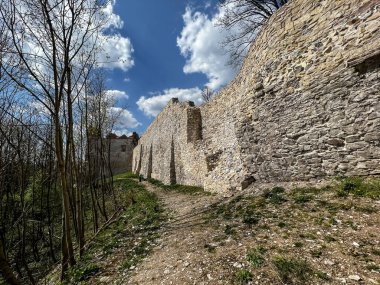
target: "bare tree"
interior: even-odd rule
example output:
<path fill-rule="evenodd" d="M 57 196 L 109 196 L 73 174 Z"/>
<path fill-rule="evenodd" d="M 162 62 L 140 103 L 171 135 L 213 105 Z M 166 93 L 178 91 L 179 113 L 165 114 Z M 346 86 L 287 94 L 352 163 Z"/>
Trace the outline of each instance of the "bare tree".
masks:
<path fill-rule="evenodd" d="M 210 101 L 212 98 L 214 94 L 213 93 L 211 89 L 207 86 L 206 85 L 203 89 L 201 94 L 202 98 L 205 103 Z"/>
<path fill-rule="evenodd" d="M 54 127 L 55 153 L 62 192 L 63 207 L 62 228 L 62 279 L 69 264 L 74 266 L 75 262 L 71 231 L 71 217 L 76 217 L 69 207 L 74 199 L 80 200 L 78 189 L 74 189 L 76 178 L 70 179 L 70 169 L 77 169 L 77 163 L 74 158 L 75 150 L 73 130 L 73 104 L 83 88 L 83 78 L 86 78 L 89 71 L 86 63 L 92 61 L 97 47 L 97 40 L 99 32 L 103 23 L 102 8 L 108 1 L 72 0 L 3 0 L 0 4 L 0 19 L 4 24 L 12 45 L 12 50 L 7 50 L 5 56 L 6 63 L 2 69 L 18 86 L 24 90 L 50 114 Z M 79 226 L 83 223 L 80 221 L 75 223 L 80 236 L 83 237 L 83 229 Z M 80 248 L 84 247 L 84 241 L 81 237 L 79 241 Z M 75 198 L 72 193 L 77 193 Z"/>
<path fill-rule="evenodd" d="M 221 43 L 222 45 L 230 55 L 230 64 L 236 66 L 240 66 L 249 47 L 259 31 L 269 17 L 270 18 L 274 12 L 282 6 L 286 4 L 290 0 L 220 0 L 220 6 L 224 11 L 219 20 L 219 25 L 229 31 L 229 36 Z"/>

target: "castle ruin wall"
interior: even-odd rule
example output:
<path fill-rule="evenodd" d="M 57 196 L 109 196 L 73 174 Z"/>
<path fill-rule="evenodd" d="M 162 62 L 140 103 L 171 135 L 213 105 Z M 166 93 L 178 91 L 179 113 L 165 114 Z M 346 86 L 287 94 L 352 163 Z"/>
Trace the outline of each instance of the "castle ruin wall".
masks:
<path fill-rule="evenodd" d="M 375 0 L 353 1 L 349 0 L 329 1 L 293 0 L 278 11 L 268 22 L 252 45 L 238 76 L 211 101 L 200 107 L 174 100 L 161 112 L 143 136 L 134 151 L 134 171 L 160 180 L 166 183 L 175 183 L 202 186 L 209 190 L 219 192 L 245 188 L 255 182 L 306 181 L 315 178 L 324 178 L 342 175 L 380 175 L 380 3 Z M 147 169 L 151 158 L 151 171 Z"/>

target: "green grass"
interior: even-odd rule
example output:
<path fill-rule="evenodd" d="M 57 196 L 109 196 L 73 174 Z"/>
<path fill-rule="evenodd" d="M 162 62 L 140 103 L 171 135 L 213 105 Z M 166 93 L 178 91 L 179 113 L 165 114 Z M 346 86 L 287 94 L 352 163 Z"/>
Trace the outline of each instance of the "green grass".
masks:
<path fill-rule="evenodd" d="M 267 190 L 263 193 L 263 197 L 270 203 L 275 204 L 281 204 L 287 201 L 284 196 L 285 189 L 282 187 L 275 187 L 270 190 L 269 189 Z"/>
<path fill-rule="evenodd" d="M 144 257 L 148 255 L 152 247 L 152 244 L 158 236 L 157 231 L 165 218 L 159 205 L 157 196 L 146 190 L 142 184 L 133 179 L 134 177 L 128 173 L 118 175 L 114 178 L 116 190 L 122 193 L 121 197 L 125 204 L 125 209 L 119 217 L 100 232 L 92 242 L 84 257 L 79 261 L 77 265 L 70 269 L 67 275 L 67 280 L 68 284 L 74 284 L 88 279 L 95 275 L 103 269 L 94 261 L 99 258 L 102 260 L 113 253 L 117 248 L 121 247 L 125 248 L 124 260 L 121 265 L 120 269 L 127 269 L 139 263 Z"/>
<path fill-rule="evenodd" d="M 377 200 L 380 199 L 380 178 L 374 178 L 352 177 L 341 177 L 337 179 L 338 184 L 335 186 L 336 192 L 339 197 L 346 197 L 351 194 L 351 195 L 361 197 L 366 197 Z"/>
<path fill-rule="evenodd" d="M 122 173 L 114 176 L 114 180 L 123 179 L 138 179 L 139 177 L 138 175 L 131 172 L 125 172 L 127 173 Z"/>
<path fill-rule="evenodd" d="M 226 225 L 225 228 L 224 233 L 227 235 L 236 235 L 236 233 L 237 233 L 235 228 L 233 227 L 235 226 L 230 225 Z"/>
<path fill-rule="evenodd" d="M 212 193 L 207 192 L 201 187 L 184 185 L 176 184 L 170 185 L 166 185 L 160 181 L 152 178 L 148 180 L 148 182 L 167 191 L 173 191 L 186 194 L 193 195 L 198 195 L 200 194 L 209 195 Z"/>
<path fill-rule="evenodd" d="M 71 284 L 76 283 L 88 280 L 89 279 L 100 271 L 100 267 L 97 265 L 91 263 L 83 266 L 76 266 L 72 268 L 69 269 L 67 273 L 67 277 L 70 285 Z"/>
<path fill-rule="evenodd" d="M 260 222 L 261 214 L 256 210 L 255 206 L 251 205 L 250 205 L 246 207 L 243 213 L 243 218 L 242 222 L 245 224 L 249 225 L 253 225 L 258 224 L 259 220 Z"/>
<path fill-rule="evenodd" d="M 253 278 L 253 274 L 249 271 L 245 269 L 241 269 L 235 273 L 236 281 L 240 284 L 248 284 Z"/>
<path fill-rule="evenodd" d="M 287 258 L 280 256 L 278 256 L 273 259 L 273 263 L 280 277 L 282 282 L 288 284 L 304 284 L 309 281 L 312 277 L 314 273 L 314 271 L 310 265 L 305 261 L 292 258 Z"/>
<path fill-rule="evenodd" d="M 249 250 L 249 251 L 246 257 L 248 262 L 253 266 L 257 268 L 264 266 L 265 260 L 263 256 L 263 255 L 266 251 L 265 249 L 261 247 L 257 247 L 257 248 Z"/>
<path fill-rule="evenodd" d="M 322 192 L 326 191 L 331 190 L 331 189 L 330 185 L 326 187 L 319 188 L 313 187 L 299 187 L 295 188 L 291 191 L 290 195 L 293 199 L 295 203 L 300 204 L 304 204 L 313 200 L 316 196 Z"/>

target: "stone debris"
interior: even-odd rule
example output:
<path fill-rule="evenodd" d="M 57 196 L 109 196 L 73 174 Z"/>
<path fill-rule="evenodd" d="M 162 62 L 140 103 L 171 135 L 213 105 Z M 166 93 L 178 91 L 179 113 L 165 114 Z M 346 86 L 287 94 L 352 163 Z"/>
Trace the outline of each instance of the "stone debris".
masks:
<path fill-rule="evenodd" d="M 360 276 L 356 275 L 350 275 L 348 278 L 355 281 L 360 281 L 361 280 Z"/>

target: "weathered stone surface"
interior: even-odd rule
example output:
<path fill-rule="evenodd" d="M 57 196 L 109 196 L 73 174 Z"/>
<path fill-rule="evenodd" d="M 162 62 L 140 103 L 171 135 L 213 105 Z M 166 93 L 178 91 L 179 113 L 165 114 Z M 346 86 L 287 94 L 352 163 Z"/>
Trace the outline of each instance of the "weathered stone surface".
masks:
<path fill-rule="evenodd" d="M 140 146 L 134 149 L 134 170 L 146 176 L 150 175 L 167 183 L 177 183 L 202 186 L 211 191 L 222 191 L 246 188 L 251 182 L 273 182 L 303 180 L 340 175 L 364 175 L 380 173 L 380 79 L 380 34 L 379 23 L 380 11 L 378 0 L 353 1 L 349 0 L 329 1 L 293 0 L 277 12 L 260 32 L 248 55 L 238 76 L 210 102 L 200 107 L 196 107 L 173 100 L 169 104 L 150 126 L 140 141 Z M 150 174 L 148 173 L 150 156 L 152 160 Z"/>
<path fill-rule="evenodd" d="M 100 174 L 100 166 L 105 161 L 110 163 L 111 170 L 113 175 L 124 172 L 128 172 L 132 171 L 132 165 L 133 151 L 138 141 L 138 137 L 137 134 L 133 134 L 137 136 L 137 137 L 133 136 L 129 137 L 123 136 L 119 138 L 106 138 L 101 141 L 96 139 L 90 139 L 90 163 L 95 166 L 96 172 L 96 176 Z M 106 175 L 111 175 L 111 173 L 106 173 Z M 104 155 L 100 155 L 101 152 Z"/>

